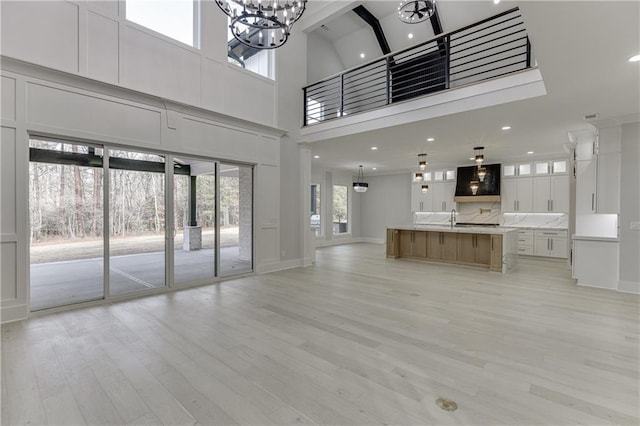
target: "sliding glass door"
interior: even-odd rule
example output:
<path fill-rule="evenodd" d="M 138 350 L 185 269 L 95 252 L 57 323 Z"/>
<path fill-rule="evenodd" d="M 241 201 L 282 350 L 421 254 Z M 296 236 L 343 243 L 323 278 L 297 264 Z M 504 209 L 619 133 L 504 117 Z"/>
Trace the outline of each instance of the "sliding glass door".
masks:
<path fill-rule="evenodd" d="M 174 186 L 173 190 L 174 208 L 174 237 L 173 241 L 174 277 L 174 285 L 185 285 L 212 282 L 216 277 L 216 219 L 217 215 L 216 202 L 216 162 L 198 159 L 192 159 L 180 156 L 174 158 Z"/>
<path fill-rule="evenodd" d="M 31 310 L 37 310 L 104 298 L 103 282 L 104 255 L 103 234 L 103 167 L 102 148 L 87 145 L 36 139 L 30 139 L 29 187 L 30 243 L 30 288 Z"/>
<path fill-rule="evenodd" d="M 253 268 L 253 166 L 220 163 L 219 179 L 220 195 L 220 215 L 219 222 L 220 244 L 220 271 L 222 276 L 251 272 Z"/>
<path fill-rule="evenodd" d="M 211 283 L 223 276 L 253 272 L 253 166 L 218 162 L 214 160 L 161 154 L 33 137 L 30 141 L 29 190 L 31 243 L 30 248 L 30 304 L 33 311 L 71 304 L 152 291 L 166 287 Z"/>
<path fill-rule="evenodd" d="M 109 222 L 110 226 L 109 243 L 109 294 L 115 296 L 138 292 L 165 286 L 165 161 L 163 156 L 140 152 L 109 149 Z"/>

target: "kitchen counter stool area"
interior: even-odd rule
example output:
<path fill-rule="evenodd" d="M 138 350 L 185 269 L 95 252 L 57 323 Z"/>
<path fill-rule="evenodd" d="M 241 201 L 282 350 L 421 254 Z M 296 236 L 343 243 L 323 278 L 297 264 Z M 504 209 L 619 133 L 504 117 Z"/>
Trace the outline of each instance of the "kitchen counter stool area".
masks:
<path fill-rule="evenodd" d="M 474 228 L 454 228 L 434 226 L 402 227 L 387 228 L 386 236 L 387 246 L 386 256 L 393 259 L 401 258 L 449 263 L 486 268 L 491 271 L 505 273 L 514 269 L 517 264 L 518 242 L 518 235 L 515 229 L 495 228 L 490 229 Z"/>

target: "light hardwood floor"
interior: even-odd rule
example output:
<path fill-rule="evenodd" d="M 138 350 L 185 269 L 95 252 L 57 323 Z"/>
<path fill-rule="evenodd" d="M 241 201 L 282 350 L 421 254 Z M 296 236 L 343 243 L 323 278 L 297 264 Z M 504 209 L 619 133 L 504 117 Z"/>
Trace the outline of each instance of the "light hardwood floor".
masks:
<path fill-rule="evenodd" d="M 554 424 L 639 424 L 639 296 L 575 286 L 565 262 L 522 259 L 516 272 L 505 275 L 468 267 L 385 259 L 382 245 L 355 244 L 319 249 L 316 266 L 245 278 L 123 302 L 41 316 L 2 326 L 2 424 L 175 424 L 362 424 Z M 454 412 L 443 411 L 434 403 L 439 396 L 455 400 L 459 408 Z"/>

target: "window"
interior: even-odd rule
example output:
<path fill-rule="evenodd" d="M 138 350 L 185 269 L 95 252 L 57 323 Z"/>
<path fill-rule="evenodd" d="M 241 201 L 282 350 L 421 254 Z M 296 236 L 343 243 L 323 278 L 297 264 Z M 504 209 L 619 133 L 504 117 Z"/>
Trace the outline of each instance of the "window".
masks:
<path fill-rule="evenodd" d="M 199 48 L 199 0 L 168 0 L 160 1 L 138 0 L 126 0 L 126 19 L 193 47 Z"/>
<path fill-rule="evenodd" d="M 316 237 L 321 235 L 321 188 L 319 184 L 311 184 L 311 204 L 310 215 L 311 213 L 310 221 L 311 229 L 313 229 Z"/>
<path fill-rule="evenodd" d="M 227 28 L 228 40 L 227 44 L 228 56 L 228 61 L 243 68 L 256 73 L 270 79 L 275 79 L 274 54 L 273 49 L 258 49 L 247 46 L 236 40 L 232 33 L 230 27 Z"/>
<path fill-rule="evenodd" d="M 341 185 L 333 185 L 333 234 L 343 234 L 348 233 L 348 187 Z"/>
<path fill-rule="evenodd" d="M 566 173 L 567 171 L 567 161 L 565 160 L 562 160 L 558 161 L 553 161 L 552 168 L 552 172 L 555 174 L 562 173 Z"/>
<path fill-rule="evenodd" d="M 549 172 L 549 163 L 547 162 L 540 162 L 535 164 L 535 173 L 538 174 L 548 174 Z"/>
<path fill-rule="evenodd" d="M 520 164 L 518 167 L 518 175 L 522 176 L 523 175 L 531 175 L 531 164 Z"/>

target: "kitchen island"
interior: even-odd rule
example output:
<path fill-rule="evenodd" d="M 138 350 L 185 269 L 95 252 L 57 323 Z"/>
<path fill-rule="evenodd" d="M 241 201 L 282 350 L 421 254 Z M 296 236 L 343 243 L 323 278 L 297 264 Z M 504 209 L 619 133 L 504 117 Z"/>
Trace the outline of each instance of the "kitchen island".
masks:
<path fill-rule="evenodd" d="M 518 243 L 517 230 L 513 228 L 497 227 L 455 227 L 436 225 L 416 225 L 411 225 L 387 228 L 387 258 L 402 258 L 458 264 L 486 268 L 492 271 L 505 273 L 515 268 L 517 263 Z"/>

